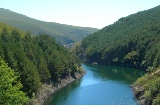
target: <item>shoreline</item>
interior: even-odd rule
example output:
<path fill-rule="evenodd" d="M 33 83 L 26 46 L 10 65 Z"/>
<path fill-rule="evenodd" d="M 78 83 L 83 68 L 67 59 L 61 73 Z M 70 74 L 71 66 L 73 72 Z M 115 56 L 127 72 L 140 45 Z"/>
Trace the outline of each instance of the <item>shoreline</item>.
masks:
<path fill-rule="evenodd" d="M 158 79 L 160 74 L 160 69 L 158 69 L 153 72 L 149 73 L 146 75 L 140 78 L 140 80 L 135 81 L 138 83 L 134 83 L 132 87 L 132 89 L 133 93 L 138 101 L 141 105 L 149 105 L 154 104 L 160 102 L 159 94 L 160 94 L 159 88 L 157 84 L 160 82 L 160 79 Z"/>
<path fill-rule="evenodd" d="M 132 91 L 135 97 L 140 105 L 147 105 L 145 104 L 149 102 L 146 101 L 148 101 L 144 96 L 144 89 L 139 85 L 136 86 L 132 85 Z"/>
<path fill-rule="evenodd" d="M 59 90 L 66 86 L 67 85 L 75 80 L 80 78 L 83 77 L 86 73 L 86 71 L 79 73 L 75 73 L 75 77 L 70 76 L 66 78 L 62 79 L 61 79 L 60 83 L 57 83 L 57 85 L 49 84 L 51 85 L 43 84 L 42 85 L 42 86 L 39 90 L 36 95 L 36 99 L 31 99 L 31 101 L 29 105 L 44 105 L 45 101 L 48 99 L 55 93 Z"/>

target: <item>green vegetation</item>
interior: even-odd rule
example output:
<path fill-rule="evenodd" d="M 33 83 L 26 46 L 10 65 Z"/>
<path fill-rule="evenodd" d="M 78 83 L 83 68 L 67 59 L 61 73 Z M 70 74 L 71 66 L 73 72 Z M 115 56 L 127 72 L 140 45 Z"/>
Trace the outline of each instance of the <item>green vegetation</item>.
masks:
<path fill-rule="evenodd" d="M 7 30 L 10 35 L 14 29 L 15 31 L 15 28 L 1 22 L 0 23 L 0 32 L 2 32 L 4 28 L 4 26 Z M 20 33 L 21 33 L 22 36 L 24 36 L 26 32 L 23 31 L 19 29 L 16 30 Z"/>
<path fill-rule="evenodd" d="M 0 22 L 1 22 L 5 23 L 22 30 L 26 31 L 30 31 L 33 35 L 42 34 L 48 34 L 57 39 L 55 40 L 62 44 L 68 44 L 81 41 L 83 38 L 92 33 L 96 31 L 98 31 L 98 29 L 92 28 L 83 27 L 73 26 L 61 24 L 50 22 L 45 22 L 30 18 L 26 16 L 13 12 L 12 11 L 0 8 Z"/>
<path fill-rule="evenodd" d="M 27 98 L 25 98 L 25 93 L 28 98 L 34 98 L 37 91 L 44 83 L 46 84 L 55 83 L 59 82 L 62 78 L 66 78 L 68 76 L 73 76 L 77 71 L 77 73 L 81 72 L 81 63 L 79 59 L 75 54 L 70 52 L 62 46 L 56 43 L 53 38 L 48 35 L 44 34 L 36 36 L 35 37 L 31 36 L 31 33 L 27 32 L 25 33 L 15 29 L 11 31 L 12 27 L 10 27 L 7 25 L 2 24 L 1 25 L 7 27 L 2 29 L 0 28 L 2 31 L 0 35 L 0 64 L 3 66 L 0 66 L 0 81 L 1 81 L 0 86 L 1 91 L 0 94 L 0 98 L 5 98 L 4 99 L 4 102 L 1 101 L 1 103 L 10 102 L 10 101 L 15 100 L 15 103 L 20 103 L 16 105 L 18 105 L 21 103 L 26 102 Z M 7 90 L 11 93 L 7 93 L 6 88 L 2 89 L 1 88 L 5 80 L 6 83 L 7 81 L 11 82 L 6 85 L 10 90 Z M 3 97 L 3 93 L 1 92 L 5 92 L 7 96 Z M 11 97 L 9 101 L 5 100 L 7 97 Z M 3 59 L 8 65 L 7 67 L 7 65 L 3 63 Z M 12 91 L 16 93 L 13 95 Z M 1 72 L 6 72 L 4 73 L 1 74 Z M 13 90 L 12 88 L 13 85 Z"/>
<path fill-rule="evenodd" d="M 19 90 L 22 88 L 22 85 L 18 79 L 19 79 L 19 77 L 15 75 L 15 73 L 13 69 L 12 71 L 10 67 L 8 67 L 8 66 L 2 59 L 1 57 L 0 60 L 0 91 L 1 89 L 0 94 L 0 101 L 1 99 L 0 104 L 3 105 L 24 105 L 28 100 L 28 99 L 23 91 Z"/>
<path fill-rule="evenodd" d="M 83 40 L 81 46 L 77 51 L 81 57 L 85 58 L 88 62 L 98 62 L 99 64 L 112 65 L 125 66 L 143 69 L 152 70 L 159 66 L 160 66 L 160 47 L 159 49 L 160 41 L 160 10 L 160 6 L 159 6 L 152 9 L 136 13 L 126 17 L 122 18 L 121 17 L 118 21 L 111 25 L 104 27 L 103 29 L 88 36 Z"/>
<path fill-rule="evenodd" d="M 153 105 L 159 105 L 160 103 L 160 77 L 159 79 L 160 75 L 160 69 L 157 69 L 157 70 L 149 74 L 147 74 L 144 76 L 140 78 L 134 83 L 134 87 L 142 88 L 140 89 L 143 90 L 139 94 L 138 98 L 140 97 L 144 97 L 142 98 L 145 99 L 150 103 L 152 102 Z"/>

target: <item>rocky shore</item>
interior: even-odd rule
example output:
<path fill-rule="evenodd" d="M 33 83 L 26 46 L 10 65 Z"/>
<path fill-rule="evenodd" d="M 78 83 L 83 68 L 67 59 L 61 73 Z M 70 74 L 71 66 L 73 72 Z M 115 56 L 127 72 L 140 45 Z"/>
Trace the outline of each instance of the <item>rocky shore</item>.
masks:
<path fill-rule="evenodd" d="M 85 75 L 86 72 L 82 72 L 80 73 L 75 73 L 75 75 L 74 76 L 70 76 L 64 79 L 60 80 L 60 82 L 58 83 L 55 84 L 57 85 L 49 84 L 51 85 L 43 84 L 42 86 L 39 91 L 38 91 L 36 95 L 36 99 L 32 99 L 30 103 L 30 105 L 43 105 L 46 99 L 47 99 L 58 90 L 64 87 L 75 80 L 76 79 L 80 78 L 84 75 Z"/>
<path fill-rule="evenodd" d="M 133 84 L 132 89 L 135 96 L 138 100 L 141 105 L 160 105 L 160 69 L 155 70 L 154 72 L 145 74 L 145 75 L 140 78 Z"/>
<path fill-rule="evenodd" d="M 135 96 L 138 100 L 141 105 L 151 105 L 151 100 L 146 97 L 145 96 L 144 94 L 145 90 L 139 85 L 135 86 L 133 86 L 132 89 Z"/>

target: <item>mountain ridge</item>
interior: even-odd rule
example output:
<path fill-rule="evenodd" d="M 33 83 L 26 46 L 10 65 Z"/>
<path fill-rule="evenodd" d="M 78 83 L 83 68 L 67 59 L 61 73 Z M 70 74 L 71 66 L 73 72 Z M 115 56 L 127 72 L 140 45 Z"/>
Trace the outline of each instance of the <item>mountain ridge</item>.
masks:
<path fill-rule="evenodd" d="M 99 30 L 95 28 L 81 27 L 75 26 L 62 24 L 53 22 L 47 22 L 35 19 L 32 18 L 25 15 L 14 12 L 8 9 L 6 9 L 0 8 L 0 22 L 1 22 L 5 23 L 9 25 L 25 31 L 29 31 L 34 35 L 40 34 L 44 33 L 54 37 L 59 42 L 63 44 L 70 43 L 78 42 L 82 40 L 82 39 L 88 35 L 97 31 Z M 74 33 L 74 37 L 72 34 L 70 33 Z M 80 36 L 79 33 L 79 32 L 81 32 Z M 66 41 L 69 40 L 68 42 Z"/>

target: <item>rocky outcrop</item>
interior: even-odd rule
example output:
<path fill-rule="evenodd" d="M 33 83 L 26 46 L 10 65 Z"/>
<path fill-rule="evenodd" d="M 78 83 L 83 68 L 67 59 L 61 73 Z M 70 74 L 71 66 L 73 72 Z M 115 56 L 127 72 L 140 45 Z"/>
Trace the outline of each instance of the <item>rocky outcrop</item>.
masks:
<path fill-rule="evenodd" d="M 141 105 L 151 105 L 151 100 L 146 97 L 145 96 L 144 94 L 145 90 L 139 85 L 135 86 L 133 86 L 132 89 L 135 96 L 138 100 Z"/>
<path fill-rule="evenodd" d="M 30 100 L 33 102 L 30 102 L 30 105 L 43 105 L 46 99 L 47 99 L 58 90 L 64 87 L 75 80 L 76 79 L 77 79 L 83 76 L 86 72 L 82 72 L 80 73 L 76 73 L 75 72 L 74 77 L 70 76 L 64 79 L 61 79 L 60 82 L 55 84 L 56 85 L 50 84 L 51 85 L 43 84 L 42 86 L 39 90 L 36 95 L 36 99 Z"/>
<path fill-rule="evenodd" d="M 145 75 L 140 78 L 132 85 L 132 89 L 135 96 L 139 101 L 140 104 L 143 105 L 160 105 L 160 69 L 158 69 L 150 73 L 145 74 Z"/>

